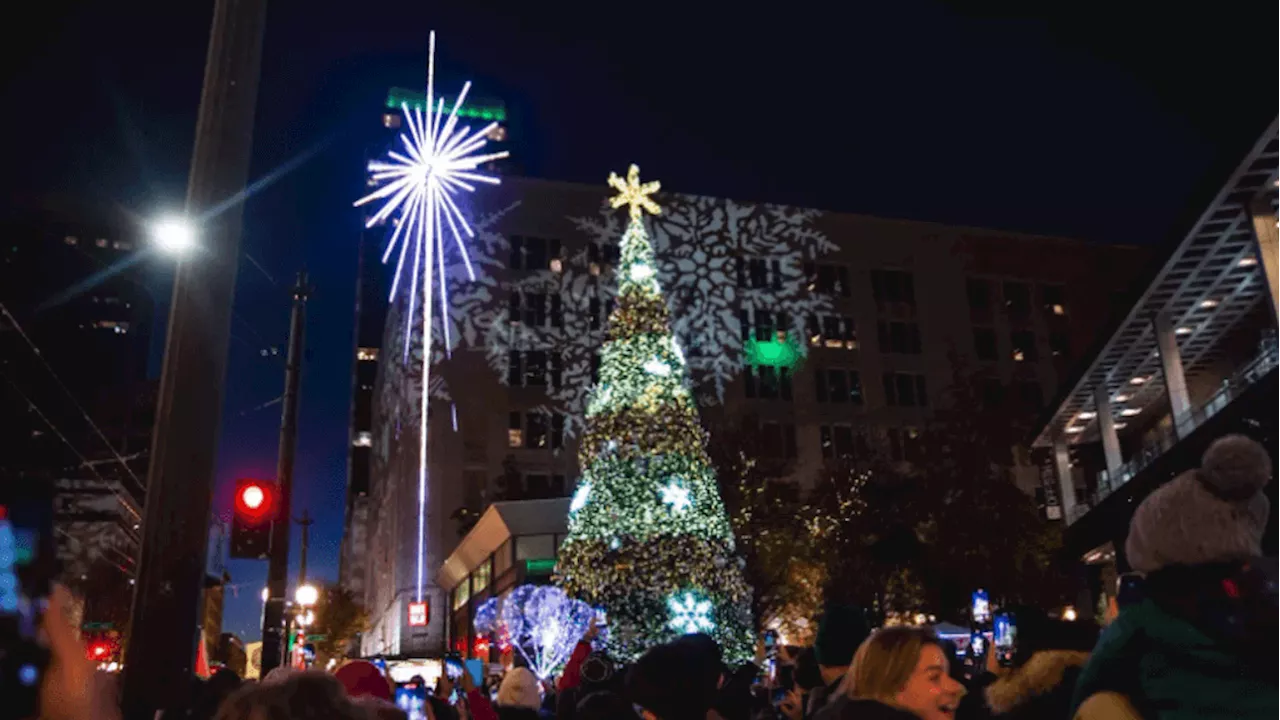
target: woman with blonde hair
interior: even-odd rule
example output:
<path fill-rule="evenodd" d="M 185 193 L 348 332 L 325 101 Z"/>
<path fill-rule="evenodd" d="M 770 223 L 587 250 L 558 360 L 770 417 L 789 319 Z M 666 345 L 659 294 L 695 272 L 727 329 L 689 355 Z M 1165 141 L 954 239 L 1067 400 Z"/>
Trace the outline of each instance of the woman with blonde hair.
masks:
<path fill-rule="evenodd" d="M 900 626 L 880 629 L 867 638 L 858 649 L 834 699 L 816 716 L 815 720 L 952 720 L 965 688 L 950 676 L 948 655 L 944 646 L 932 632 L 920 628 Z"/>

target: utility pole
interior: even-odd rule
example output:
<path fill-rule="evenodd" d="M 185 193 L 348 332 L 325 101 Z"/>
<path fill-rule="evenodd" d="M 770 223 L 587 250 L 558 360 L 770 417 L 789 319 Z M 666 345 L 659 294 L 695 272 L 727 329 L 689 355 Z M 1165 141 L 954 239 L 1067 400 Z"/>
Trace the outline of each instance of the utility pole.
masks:
<path fill-rule="evenodd" d="M 267 0 L 215 0 L 186 199 L 186 215 L 197 225 L 199 251 L 178 264 L 175 277 L 148 472 L 139 566 L 134 593 L 123 683 L 123 709 L 126 718 L 151 720 L 157 711 L 187 701 L 200 634 L 200 607 L 204 581 L 216 452 L 220 427 L 231 315 L 242 222 L 242 195 L 248 177 Z"/>
<path fill-rule="evenodd" d="M 279 441 L 277 477 L 280 495 L 279 517 L 272 524 L 268 576 L 268 599 L 265 606 L 262 641 L 261 671 L 263 675 L 285 662 L 284 651 L 287 646 L 286 632 L 287 572 L 291 523 L 291 497 L 297 425 L 298 393 L 304 349 L 305 305 L 309 292 L 306 271 L 300 271 L 293 291 L 293 299 Z"/>
<path fill-rule="evenodd" d="M 301 517 L 294 519 L 302 529 L 300 555 L 300 567 L 299 572 L 298 587 L 305 585 L 307 581 L 307 561 L 309 545 L 309 530 L 314 521 L 309 514 L 309 509 L 304 509 Z"/>

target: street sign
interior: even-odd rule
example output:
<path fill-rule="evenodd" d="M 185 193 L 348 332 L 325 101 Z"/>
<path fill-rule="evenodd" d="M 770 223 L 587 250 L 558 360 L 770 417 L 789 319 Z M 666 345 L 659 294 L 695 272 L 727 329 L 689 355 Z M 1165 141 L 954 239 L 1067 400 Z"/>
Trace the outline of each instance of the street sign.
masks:
<path fill-rule="evenodd" d="M 421 628 L 426 625 L 426 620 L 431 617 L 426 602 L 412 602 L 408 604 L 408 625 L 411 628 Z"/>

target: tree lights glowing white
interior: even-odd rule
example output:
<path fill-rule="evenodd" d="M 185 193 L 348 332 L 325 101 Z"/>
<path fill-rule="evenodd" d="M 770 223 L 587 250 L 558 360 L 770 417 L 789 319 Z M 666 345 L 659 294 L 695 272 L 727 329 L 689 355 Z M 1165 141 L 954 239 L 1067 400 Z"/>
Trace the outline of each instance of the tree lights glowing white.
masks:
<path fill-rule="evenodd" d="M 752 653 L 750 590 L 743 579 L 732 533 L 707 453 L 694 399 L 686 383 L 687 361 L 673 335 L 642 215 L 661 212 L 650 196 L 660 188 L 657 182 L 640 183 L 638 167 L 632 166 L 625 181 L 613 174 L 608 182 L 620 192 L 611 202 L 615 209 L 627 204 L 630 220 L 621 241 L 617 301 L 600 355 L 600 381 L 587 404 L 585 430 L 580 447 L 581 487 L 591 488 L 571 502 L 568 535 L 561 546 L 557 567 L 558 580 L 570 595 L 608 612 L 611 631 L 607 647 L 613 658 L 632 661 L 650 647 L 687 632 L 708 632 L 720 645 L 728 662 L 746 661 Z"/>
<path fill-rule="evenodd" d="M 469 126 L 458 128 L 458 110 L 464 103 L 471 84 L 466 82 L 447 115 L 444 111 L 444 99 L 435 97 L 434 76 L 435 33 L 430 34 L 425 108 L 410 108 L 406 102 L 401 105 L 408 132 L 399 134 L 402 150 L 389 149 L 386 160 L 369 162 L 370 179 L 381 186 L 354 204 L 358 206 L 381 200 L 383 205 L 365 222 L 369 228 L 395 216 L 393 231 L 382 258 L 385 264 L 398 247 L 398 255 L 390 293 L 392 299 L 402 288 L 406 257 L 411 258 L 403 360 L 407 362 L 414 321 L 419 321 L 423 345 L 421 405 L 419 423 L 419 477 L 416 600 L 421 602 L 424 586 L 427 424 L 434 297 L 438 286 L 441 313 L 447 314 L 449 304 L 446 277 L 446 224 L 470 279 L 476 279 L 464 237 L 474 237 L 474 232 L 453 197 L 461 191 L 474 192 L 476 183 L 499 184 L 499 178 L 479 171 L 480 165 L 509 156 L 507 152 L 480 153 L 495 122 L 473 132 Z M 445 352 L 450 348 L 449 322 L 443 322 Z M 415 305 L 420 304 L 421 316 L 415 315 Z"/>

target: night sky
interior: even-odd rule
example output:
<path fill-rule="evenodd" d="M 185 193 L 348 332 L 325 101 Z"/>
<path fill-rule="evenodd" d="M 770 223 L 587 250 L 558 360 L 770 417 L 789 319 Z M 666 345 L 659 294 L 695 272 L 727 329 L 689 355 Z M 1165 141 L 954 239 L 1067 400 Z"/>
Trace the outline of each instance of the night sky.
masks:
<path fill-rule="evenodd" d="M 766 15 L 690 10 L 705 3 L 529 3 L 270 0 L 252 171 L 255 180 L 302 160 L 252 196 L 246 209 L 243 251 L 254 260 L 240 263 L 215 508 L 228 511 L 233 477 L 274 475 L 279 406 L 253 409 L 282 393 L 282 362 L 259 351 L 286 341 L 289 279 L 305 263 L 316 286 L 307 329 L 310 355 L 303 379 L 295 502 L 315 515 L 310 565 L 317 575 L 335 578 L 343 512 L 357 213 L 349 204 L 362 193 L 362 146 L 377 133 L 378 110 L 389 86 L 423 83 L 428 29 L 438 30 L 438 87 L 451 94 L 469 77 L 477 93 L 503 98 L 511 112 L 521 168 L 531 176 L 595 183 L 634 160 L 669 190 L 1077 237 L 1104 242 L 1162 243 L 1209 168 L 1239 153 L 1276 113 L 1276 7 L 1265 3 L 1221 2 L 1182 9 L 1163 3 L 1062 3 L 1063 11 L 1035 13 L 1019 4 L 965 3 L 995 10 L 975 12 L 951 3 L 899 0 L 837 15 L 804 2 L 774 3 Z M 55 193 L 111 203 L 140 217 L 182 205 L 213 2 L 129 2 L 64 2 L 28 6 L 4 28 L 0 126 L 7 141 L 3 198 Z M 225 629 L 255 640 L 266 563 L 229 564 L 239 595 L 228 600 Z"/>

